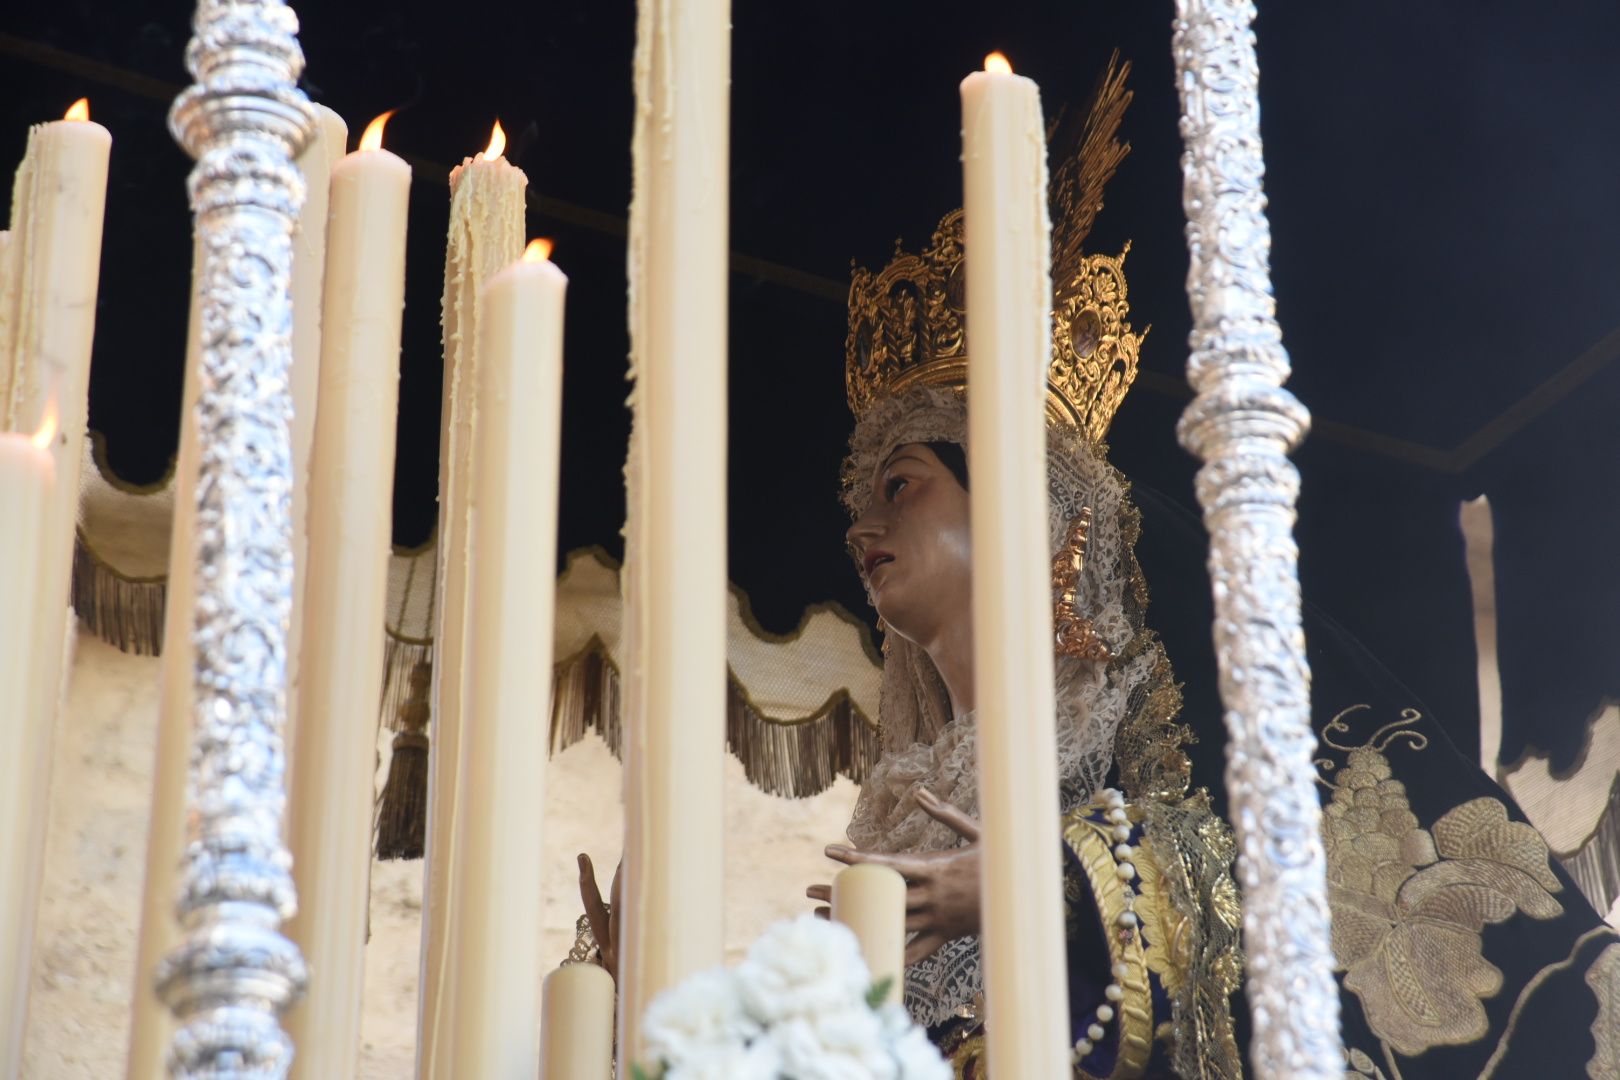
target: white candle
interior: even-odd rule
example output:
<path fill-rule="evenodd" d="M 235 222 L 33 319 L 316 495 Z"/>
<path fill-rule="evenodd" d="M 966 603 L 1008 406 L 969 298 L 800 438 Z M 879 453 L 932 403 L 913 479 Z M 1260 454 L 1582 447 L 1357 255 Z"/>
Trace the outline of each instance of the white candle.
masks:
<path fill-rule="evenodd" d="M 611 976 L 597 964 L 578 963 L 559 967 L 547 976 L 544 983 L 542 1023 L 542 1055 L 540 1080 L 610 1080 L 613 1059 L 613 1027 L 615 987 Z"/>
<path fill-rule="evenodd" d="M 195 536 L 195 492 L 199 443 L 194 413 L 199 391 L 201 334 L 200 249 L 194 239 L 188 334 L 180 416 L 180 435 L 173 482 L 174 514 L 171 528 L 160 674 L 155 756 L 140 927 L 133 984 L 127 1080 L 155 1080 L 166 1075 L 166 1051 L 172 1029 L 171 1015 L 152 989 L 156 966 L 179 939 L 173 914 L 183 842 L 184 803 L 191 738 L 194 651 L 190 639 L 194 594 L 190 562 Z"/>
<path fill-rule="evenodd" d="M 82 100 L 68 111 L 68 118 L 34 127 L 14 182 L 11 223 L 1 278 L 7 289 L 0 326 L 5 355 L 0 358 L 0 383 L 5 397 L 0 429 L 32 432 L 51 422 L 56 432 L 47 449 L 54 461 L 54 479 L 38 521 L 40 550 L 30 572 L 37 576 L 31 625 L 38 647 L 25 679 L 29 694 L 27 714 L 36 720 L 20 729 L 9 750 L 31 774 L 48 779 L 51 766 L 51 743 L 64 685 L 72 558 L 87 415 L 87 398 L 111 137 L 105 128 L 89 120 L 88 103 Z M 43 871 L 46 814 L 40 813 L 29 823 L 23 867 L 32 911 Z"/>
<path fill-rule="evenodd" d="M 445 1080 L 452 1076 L 448 1025 L 450 927 L 456 901 L 454 824 L 459 786 L 462 721 L 465 710 L 465 636 L 471 524 L 469 499 L 474 465 L 474 429 L 479 290 L 486 279 L 520 258 L 524 245 L 526 176 L 501 156 L 505 139 L 497 122 L 489 147 L 451 171 L 452 196 L 446 254 L 443 311 L 444 358 L 440 453 L 437 614 L 433 663 L 434 701 L 430 733 L 429 782 L 419 1014 L 418 1062 L 420 1076 Z"/>
<path fill-rule="evenodd" d="M 0 433 L 0 506 L 5 508 L 4 524 L 0 526 L 0 744 L 14 748 L 31 744 L 46 720 L 32 694 L 31 672 L 49 653 L 58 653 L 61 641 L 40 636 L 34 622 L 40 578 L 41 542 L 50 492 L 54 486 L 55 470 L 51 454 L 31 437 L 14 433 Z M 30 972 L 29 958 L 37 904 L 37 886 L 29 864 L 30 838 L 36 823 L 48 810 L 46 778 L 28 757 L 14 751 L 0 754 L 0 1076 L 15 1077 L 20 1071 Z"/>
<path fill-rule="evenodd" d="M 858 939 L 874 985 L 885 979 L 890 980 L 884 1001 L 901 1001 L 904 974 L 906 887 L 905 879 L 892 868 L 869 863 L 848 867 L 835 876 L 832 887 L 831 919 L 849 927 Z"/>
<path fill-rule="evenodd" d="M 331 168 L 317 414 L 309 473 L 308 545 L 301 680 L 296 693 L 302 722 L 292 755 L 288 833 L 300 911 L 286 926 L 313 973 L 305 1000 L 286 1020 L 297 1050 L 292 1075 L 315 1078 L 355 1075 L 358 1063 L 368 905 L 377 687 L 381 684 L 383 655 L 376 629 L 386 621 L 386 607 L 410 167 L 380 146 L 383 116 L 368 129 L 359 149 Z"/>
<path fill-rule="evenodd" d="M 172 1016 L 152 990 L 155 967 L 180 940 L 174 914 L 184 834 L 185 794 L 192 741 L 194 656 L 191 640 L 194 601 L 191 562 L 195 548 L 195 503 L 199 439 L 195 421 L 201 345 L 199 255 L 194 245 L 190 316 L 180 416 L 180 434 L 173 485 L 175 508 L 171 533 L 152 797 L 148 831 L 140 934 L 132 991 L 132 1011 L 127 1080 L 156 1080 L 167 1075 L 165 1059 L 172 1029 Z M 294 335 L 292 371 L 295 412 L 292 435 L 295 501 L 301 499 L 300 461 L 307 461 L 308 438 L 300 434 L 300 413 L 313 425 L 313 385 L 300 389 L 301 372 L 315 372 L 318 359 L 304 350 L 319 348 L 318 337 L 311 346 L 307 330 L 319 323 L 320 291 L 307 285 L 324 275 L 324 209 L 319 219 L 309 218 L 312 200 L 306 199 L 295 238 L 293 263 Z M 347 129 L 335 115 L 322 109 L 318 133 L 296 162 L 312 190 L 326 191 L 329 163 L 341 155 Z M 302 557 L 296 554 L 302 531 L 295 538 L 295 582 L 299 579 Z M 296 588 L 293 599 L 295 614 L 302 605 Z M 289 677 L 296 655 L 289 652 Z"/>
<path fill-rule="evenodd" d="M 466 707 L 455 843 L 457 872 L 448 986 L 453 990 L 449 1028 L 455 1043 L 453 1075 L 532 1080 L 539 1066 L 541 873 L 540 860 L 550 697 L 554 605 L 564 297 L 568 280 L 535 241 L 522 261 L 494 274 L 482 288 L 479 317 L 467 646 Z"/>
<path fill-rule="evenodd" d="M 625 695 L 626 840 L 623 884 L 626 909 L 620 958 L 620 1059 L 639 1059 L 639 1016 L 656 993 L 722 961 L 723 835 L 722 799 L 725 732 L 727 329 L 730 0 L 643 0 L 639 3 L 630 246 L 633 427 L 627 472 Z"/>
<path fill-rule="evenodd" d="M 306 180 L 306 193 L 294 234 L 291 288 L 293 305 L 292 354 L 288 377 L 293 410 L 289 428 L 289 447 L 293 478 L 291 493 L 293 576 L 292 604 L 289 614 L 286 660 L 287 696 L 283 735 L 289 783 L 296 768 L 293 749 L 296 743 L 304 610 L 308 576 L 308 526 L 311 452 L 318 409 L 319 378 L 322 350 L 322 312 L 329 210 L 329 177 L 334 164 L 344 156 L 349 134 L 345 120 L 328 107 L 317 104 L 317 135 L 296 162 Z"/>
<path fill-rule="evenodd" d="M 1045 376 L 1050 356 L 1050 245 L 1046 182 L 1046 147 L 1038 87 L 1012 72 L 1005 70 L 972 73 L 961 84 L 962 99 L 969 411 L 975 676 L 982 828 L 982 926 L 990 1075 L 1001 1077 L 1068 1076 L 1070 1059 L 1060 851 L 1058 781 L 1055 757 L 1053 638 L 1045 426 Z"/>
<path fill-rule="evenodd" d="M 37 557 L 27 565 L 34 581 L 29 626 L 36 647 L 21 679 L 28 701 L 20 715 L 33 719 L 17 728 L 7 751 L 43 793 L 48 790 L 52 739 L 64 686 L 72 558 L 87 413 L 87 398 L 111 137 L 105 128 L 89 120 L 88 102 L 80 100 L 63 120 L 34 126 L 14 182 L 11 219 L 0 280 L 7 284 L 0 323 L 0 429 L 34 431 L 50 425 L 56 433 L 45 449 L 53 459 L 53 479 L 30 526 L 39 530 Z M 24 924 L 31 928 L 43 871 L 47 817 L 42 806 L 29 816 L 18 863 Z"/>

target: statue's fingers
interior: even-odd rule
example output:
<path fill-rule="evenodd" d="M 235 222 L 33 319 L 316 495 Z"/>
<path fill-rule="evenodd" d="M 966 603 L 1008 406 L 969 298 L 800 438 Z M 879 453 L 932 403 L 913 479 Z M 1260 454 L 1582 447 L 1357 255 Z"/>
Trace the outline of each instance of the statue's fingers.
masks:
<path fill-rule="evenodd" d="M 850 865 L 868 863 L 890 867 L 909 880 L 928 876 L 928 865 L 927 856 L 858 851 L 845 845 L 829 845 L 825 850 L 826 857 Z"/>
<path fill-rule="evenodd" d="M 581 852 L 577 857 L 581 897 L 588 911 L 593 907 L 600 907 L 602 903 L 599 889 L 595 878 L 594 867 L 589 855 Z"/>
<path fill-rule="evenodd" d="M 925 788 L 918 792 L 917 801 L 922 809 L 936 820 L 946 825 L 970 842 L 978 841 L 980 835 L 979 824 L 971 817 L 953 805 L 945 802 Z"/>
<path fill-rule="evenodd" d="M 831 916 L 830 907 L 822 906 L 814 909 L 814 916 L 820 919 L 830 920 Z"/>
<path fill-rule="evenodd" d="M 808 899 L 830 903 L 831 897 L 831 886 L 824 884 L 818 884 L 807 887 L 805 895 Z"/>
<path fill-rule="evenodd" d="M 581 853 L 578 857 L 580 873 L 580 889 L 581 897 L 592 932 L 599 945 L 608 946 L 611 941 L 609 914 L 603 903 L 596 880 L 593 865 L 588 855 Z"/>

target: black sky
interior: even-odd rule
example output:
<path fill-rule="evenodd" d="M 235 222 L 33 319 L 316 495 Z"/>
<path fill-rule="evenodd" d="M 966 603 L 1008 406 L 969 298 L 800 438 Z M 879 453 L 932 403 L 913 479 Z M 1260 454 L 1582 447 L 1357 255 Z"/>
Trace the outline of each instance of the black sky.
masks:
<path fill-rule="evenodd" d="M 1291 386 L 1319 420 L 1451 451 L 1620 325 L 1620 7 L 1608 2 L 1270 3 L 1257 23 L 1278 313 L 1296 369 Z M 1080 103 L 1112 47 L 1134 62 L 1136 99 L 1124 126 L 1134 151 L 1114 181 L 1090 248 L 1115 250 L 1128 239 L 1134 322 L 1152 325 L 1142 364 L 1167 380 L 1180 376 L 1188 323 L 1168 0 L 1076 0 L 1001 4 L 826 0 L 798 5 L 734 0 L 732 248 L 841 284 L 853 259 L 876 268 L 899 237 L 915 249 L 959 198 L 957 81 L 996 48 L 1041 84 L 1048 108 Z M 1305 592 L 1374 646 L 1466 741 L 1474 727 L 1473 646 L 1455 517 L 1457 499 L 1490 490 L 1503 534 L 1504 679 L 1510 706 L 1509 758 L 1528 741 L 1554 745 L 1616 681 L 1620 578 L 1609 566 L 1617 528 L 1616 372 L 1605 367 L 1490 454 L 1450 472 L 1320 436 L 1297 455 L 1306 479 L 1299 532 Z M 389 146 L 448 166 L 481 148 L 497 114 L 514 137 L 511 155 L 543 198 L 529 232 L 557 238 L 556 260 L 570 275 L 561 548 L 621 545 L 625 354 L 623 238 L 546 214 L 547 197 L 622 218 L 628 199 L 634 5 L 626 0 L 439 4 L 325 0 L 300 4 L 309 93 L 360 127 L 375 113 L 398 106 Z M 843 304 L 739 272 L 732 277 L 731 568 L 767 628 L 791 629 L 807 603 L 830 599 L 864 607 L 841 551 L 835 475 L 850 421 L 842 400 Z M 27 124 L 54 117 L 81 93 L 115 138 L 90 411 L 116 472 L 136 483 L 160 478 L 175 451 L 189 253 L 184 157 L 164 130 L 165 102 L 8 54 L 0 58 L 0 169 L 21 159 Z M 439 403 L 438 307 L 448 192 L 420 175 L 413 190 L 396 500 L 396 542 L 421 543 L 433 525 Z M 85 1 L 7 6 L 0 32 L 179 85 L 188 3 Z M 1116 460 L 1135 479 L 1190 507 L 1193 463 L 1173 440 L 1179 400 L 1143 387 L 1129 399 L 1111 436 Z"/>

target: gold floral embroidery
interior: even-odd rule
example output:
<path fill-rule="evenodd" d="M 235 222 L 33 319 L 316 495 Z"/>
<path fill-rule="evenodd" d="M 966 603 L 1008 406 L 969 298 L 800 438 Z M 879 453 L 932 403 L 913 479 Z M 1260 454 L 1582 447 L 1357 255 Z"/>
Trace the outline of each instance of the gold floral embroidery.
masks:
<path fill-rule="evenodd" d="M 1128 908 L 1134 910 L 1137 897 L 1127 903 L 1125 886 L 1117 874 L 1111 826 L 1091 819 L 1102 809 L 1097 803 L 1070 810 L 1061 823 L 1064 842 L 1073 851 L 1091 888 L 1109 950 L 1110 967 L 1123 964 L 1128 970 L 1113 979 L 1123 990 L 1123 999 L 1117 1003 L 1116 1063 L 1113 1078 L 1140 1077 L 1152 1057 L 1153 1005 L 1145 955 L 1145 932 L 1132 934 L 1126 940 L 1109 931 Z"/>
<path fill-rule="evenodd" d="M 1620 943 L 1608 945 L 1590 967 L 1585 978 L 1598 1001 L 1598 1014 L 1591 1027 L 1596 1050 L 1586 1069 L 1591 1080 L 1601 1080 L 1620 1076 Z"/>
<path fill-rule="evenodd" d="M 1345 711 L 1324 730 L 1325 744 L 1349 752 L 1345 768 L 1339 772 L 1323 819 L 1332 919 L 1332 945 L 1346 986 L 1359 996 L 1371 1031 L 1401 1054 L 1412 1057 L 1434 1046 L 1470 1043 L 1489 1031 L 1482 1000 L 1500 990 L 1503 974 L 1483 956 L 1482 927 L 1521 912 L 1537 920 L 1556 917 L 1564 909 L 1551 894 L 1562 887 L 1549 866 L 1549 848 L 1531 826 L 1510 820 L 1501 801 L 1481 797 L 1454 807 L 1425 831 L 1411 811 L 1403 783 L 1394 779 L 1384 748 L 1403 735 L 1421 750 L 1427 739 L 1407 727 L 1421 717 L 1409 709 L 1401 721 L 1378 730 L 1367 744 L 1353 749 L 1334 742 L 1332 735 L 1348 730 Z M 1325 773 L 1334 769 L 1332 761 L 1321 761 Z"/>
<path fill-rule="evenodd" d="M 1346 1070 L 1343 1080 L 1386 1080 L 1385 1075 L 1369 1055 L 1358 1049 L 1345 1049 L 1346 1060 Z"/>
<path fill-rule="evenodd" d="M 981 1080 L 987 1067 L 986 1039 L 982 1032 L 966 1039 L 948 1055 L 952 1070 L 954 1080 Z"/>
<path fill-rule="evenodd" d="M 1154 880 L 1149 927 L 1158 923 L 1165 948 L 1156 948 L 1151 929 L 1144 929 L 1149 954 L 1159 953 L 1167 968 L 1182 966 L 1178 993 L 1172 993 L 1172 1037 L 1169 1041 L 1170 1061 L 1177 1075 L 1200 1080 L 1238 1080 L 1243 1074 L 1232 1026 L 1229 997 L 1241 981 L 1242 957 L 1237 943 L 1242 911 L 1230 873 L 1236 845 L 1225 823 L 1211 812 L 1203 791 L 1174 804 L 1147 800 L 1138 805 L 1144 819 L 1143 847 L 1147 850 Z"/>
<path fill-rule="evenodd" d="M 1189 918 L 1178 912 L 1167 894 L 1156 855 L 1145 842 L 1139 846 L 1134 862 L 1139 878 L 1138 894 L 1134 903 L 1134 910 L 1141 921 L 1146 942 L 1145 958 L 1147 969 L 1158 975 L 1167 992 L 1174 998 L 1185 987 L 1191 962 L 1196 929 Z"/>

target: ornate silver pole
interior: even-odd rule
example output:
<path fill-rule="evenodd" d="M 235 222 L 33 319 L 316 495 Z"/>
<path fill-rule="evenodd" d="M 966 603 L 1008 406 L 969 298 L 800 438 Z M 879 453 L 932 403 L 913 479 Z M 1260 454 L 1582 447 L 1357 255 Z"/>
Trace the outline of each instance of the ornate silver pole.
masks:
<path fill-rule="evenodd" d="M 286 644 L 292 582 L 288 370 L 290 361 L 292 232 L 305 189 L 293 159 L 314 134 L 314 111 L 295 84 L 303 65 L 295 14 L 279 0 L 199 0 L 185 61 L 196 82 L 177 99 L 169 115 L 172 134 L 197 161 L 188 181 L 202 259 L 200 392 L 196 408 L 199 448 L 194 576 L 195 736 L 188 786 L 188 832 L 178 916 L 186 938 L 157 970 L 157 990 L 177 1019 L 168 1068 L 178 1077 L 285 1077 L 293 1047 L 278 1018 L 301 992 L 307 975 L 298 950 L 278 929 L 296 909 L 290 857 L 282 842 Z"/>
<path fill-rule="evenodd" d="M 1325 862 L 1312 756 L 1314 748 L 1293 527 L 1300 476 L 1286 457 L 1308 430 L 1309 413 L 1282 385 L 1290 371 L 1277 322 L 1269 272 L 1270 232 L 1266 216 L 1251 0 L 1178 0 L 1173 42 L 1182 104 L 1184 199 L 1190 260 L 1188 291 L 1193 317 L 1187 377 L 1198 394 L 1180 420 L 1181 443 L 1205 462 L 1196 485 L 1211 538 L 1209 561 L 1216 607 L 1215 634 L 1222 697 L 1231 743 L 1226 779 L 1240 856 L 1250 1000 L 1254 1021 L 1250 1055 L 1259 1078 L 1338 1080 L 1344 1075 L 1326 896 Z"/>

